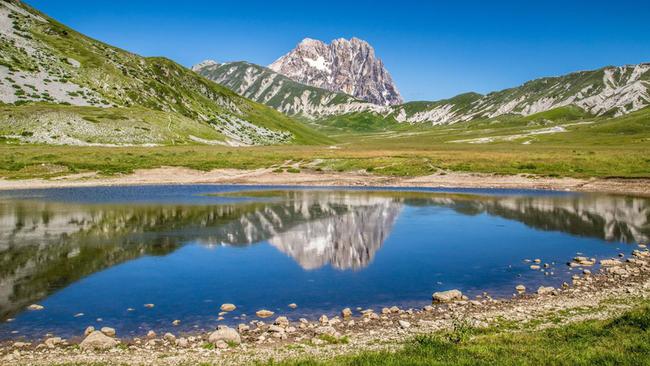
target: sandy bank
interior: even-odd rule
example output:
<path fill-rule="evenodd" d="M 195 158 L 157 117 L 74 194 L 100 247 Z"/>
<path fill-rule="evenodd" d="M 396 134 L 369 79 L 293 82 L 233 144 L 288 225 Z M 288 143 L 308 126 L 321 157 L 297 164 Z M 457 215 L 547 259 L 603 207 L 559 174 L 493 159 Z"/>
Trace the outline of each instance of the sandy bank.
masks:
<path fill-rule="evenodd" d="M 176 167 L 164 167 L 155 169 L 137 170 L 133 174 L 103 177 L 93 173 L 78 174 L 48 179 L 8 180 L 0 179 L 0 190 L 95 186 L 113 186 L 167 184 L 217 184 L 327 186 L 419 187 L 537 189 L 550 190 L 611 193 L 650 196 L 650 179 L 609 179 L 595 178 L 589 179 L 518 176 L 505 176 L 476 173 L 457 173 L 439 174 L 417 177 L 388 177 L 356 172 L 327 172 L 305 171 L 298 173 L 277 173 L 269 169 L 244 170 L 228 169 L 218 169 L 206 172 Z"/>

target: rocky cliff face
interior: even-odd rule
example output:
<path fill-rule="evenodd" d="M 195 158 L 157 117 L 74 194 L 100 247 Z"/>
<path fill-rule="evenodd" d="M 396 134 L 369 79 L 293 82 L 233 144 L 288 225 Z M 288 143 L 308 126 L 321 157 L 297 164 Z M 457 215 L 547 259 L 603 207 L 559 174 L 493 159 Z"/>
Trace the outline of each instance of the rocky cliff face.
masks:
<path fill-rule="evenodd" d="M 365 41 L 355 38 L 350 40 L 342 39 L 336 39 L 329 45 L 324 42 L 307 38 L 302 41 L 296 48 L 270 65 L 269 68 L 298 82 L 332 91 L 342 92 L 363 100 L 379 105 L 395 105 L 403 103 L 402 98 L 392 80 L 382 61 L 375 56 L 374 49 Z"/>

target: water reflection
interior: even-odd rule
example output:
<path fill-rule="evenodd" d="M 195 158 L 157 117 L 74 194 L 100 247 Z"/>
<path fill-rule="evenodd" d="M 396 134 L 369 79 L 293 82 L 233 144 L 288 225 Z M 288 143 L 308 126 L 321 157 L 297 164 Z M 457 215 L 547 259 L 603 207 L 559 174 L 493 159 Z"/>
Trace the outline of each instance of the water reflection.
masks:
<path fill-rule="evenodd" d="M 650 202 L 645 199 L 598 195 L 540 196 L 477 196 L 407 192 L 321 191 L 268 191 L 260 197 L 237 203 L 205 205 L 122 205 L 72 204 L 23 200 L 0 200 L 0 317 L 10 317 L 28 305 L 86 276 L 123 262 L 147 255 L 165 255 L 190 242 L 211 245 L 243 246 L 265 242 L 293 259 L 306 271 L 329 265 L 339 270 L 360 269 L 368 266 L 390 233 L 405 206 L 438 206 L 452 209 L 463 215 L 487 214 L 518 221 L 532 228 L 622 242 L 647 242 L 650 235 Z"/>

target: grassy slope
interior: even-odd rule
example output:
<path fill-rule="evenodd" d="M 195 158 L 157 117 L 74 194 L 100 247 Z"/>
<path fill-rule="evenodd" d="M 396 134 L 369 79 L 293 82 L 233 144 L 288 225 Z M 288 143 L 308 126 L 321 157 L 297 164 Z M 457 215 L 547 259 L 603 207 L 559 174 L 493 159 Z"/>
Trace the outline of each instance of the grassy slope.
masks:
<path fill-rule="evenodd" d="M 281 363 L 269 363 L 269 365 L 287 366 L 326 365 L 352 365 L 357 366 L 374 365 L 558 365 L 650 365 L 650 305 L 647 303 L 613 320 L 584 322 L 538 331 L 508 332 L 495 329 L 485 330 L 473 330 L 460 327 L 453 332 L 418 337 L 407 343 L 402 350 L 395 352 L 366 352 L 351 356 L 340 357 L 330 360 L 294 360 Z"/>
<path fill-rule="evenodd" d="M 0 176 L 12 178 L 45 177 L 85 171 L 98 171 L 106 174 L 130 172 L 134 169 L 164 166 L 182 166 L 205 170 L 216 168 L 272 168 L 296 163 L 303 169 L 315 169 L 329 171 L 350 171 L 363 170 L 383 175 L 404 176 L 418 176 L 450 171 L 583 177 L 650 177 L 650 107 L 629 115 L 590 124 L 574 124 L 583 121 L 571 110 L 549 112 L 563 115 L 562 122 L 550 122 L 542 119 L 525 120 L 510 118 L 401 132 L 340 135 L 339 149 L 330 149 L 324 146 L 281 146 L 237 148 L 214 146 L 185 146 L 149 148 L 100 148 L 0 145 Z M 519 140 L 497 142 L 486 144 L 449 143 L 454 140 L 496 135 L 517 134 L 564 123 L 568 132 L 536 136 L 533 143 L 525 145 Z"/>
<path fill-rule="evenodd" d="M 224 87 L 199 76 L 193 72 L 167 59 L 157 57 L 145 58 L 105 44 L 85 36 L 24 5 L 28 11 L 47 19 L 46 23 L 30 21 L 26 18 L 19 18 L 15 20 L 23 28 L 29 30 L 32 39 L 45 46 L 51 57 L 36 60 L 28 58 L 18 49 L 12 51 L 15 60 L 24 60 L 14 62 L 15 67 L 24 69 L 59 70 L 62 78 L 88 88 L 101 95 L 104 101 L 116 106 L 125 107 L 137 106 L 172 114 L 178 114 L 193 120 L 218 124 L 217 117 L 234 116 L 275 131 L 290 131 L 294 136 L 294 143 L 306 144 L 331 142 L 328 138 L 270 108 L 246 99 Z M 81 63 L 81 68 L 76 69 L 65 60 L 71 58 Z"/>

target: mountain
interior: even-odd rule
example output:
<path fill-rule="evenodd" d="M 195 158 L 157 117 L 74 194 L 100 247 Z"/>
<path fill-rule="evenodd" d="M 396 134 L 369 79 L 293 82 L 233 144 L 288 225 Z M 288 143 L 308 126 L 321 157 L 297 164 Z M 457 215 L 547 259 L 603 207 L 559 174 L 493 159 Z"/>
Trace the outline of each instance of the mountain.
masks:
<path fill-rule="evenodd" d="M 562 76 L 537 79 L 516 87 L 483 95 L 476 93 L 466 93 L 448 99 L 436 101 L 417 101 L 391 106 L 383 106 L 360 100 L 346 94 L 333 92 L 297 82 L 268 68 L 244 62 L 218 64 L 214 61 L 198 65 L 192 68 L 202 75 L 254 100 L 272 107 L 290 116 L 299 116 L 314 120 L 321 125 L 358 130 L 387 129 L 399 125 L 418 124 L 441 125 L 480 119 L 488 119 L 506 115 L 528 116 L 569 106 L 576 107 L 586 116 L 621 116 L 646 107 L 650 104 L 650 63 L 617 67 L 610 66 L 596 70 L 577 72 Z"/>
<path fill-rule="evenodd" d="M 526 116 L 566 106 L 577 106 L 589 114 L 597 116 L 620 116 L 643 108 L 650 105 L 650 63 L 643 64 L 615 67 L 611 66 L 591 71 L 583 71 L 557 77 L 548 77 L 530 81 L 518 87 L 508 89 L 481 96 L 477 94 L 467 94 L 443 101 L 429 103 L 423 102 L 408 103 L 395 109 L 394 118 L 399 122 L 417 123 L 424 122 L 435 124 L 445 124 L 482 118 L 486 119 L 508 114 Z"/>
<path fill-rule="evenodd" d="M 365 111 L 373 111 L 382 112 L 387 108 L 360 100 L 349 95 L 299 83 L 268 68 L 246 62 L 235 62 L 219 64 L 209 60 L 196 65 L 191 68 L 201 75 L 226 87 L 256 102 L 262 103 L 290 116 L 298 116 L 310 119 L 318 119 L 330 116 Z"/>
<path fill-rule="evenodd" d="M 390 75 L 380 59 L 376 58 L 374 50 L 367 42 L 354 37 L 350 40 L 342 39 L 336 39 L 328 45 L 321 41 L 306 38 L 293 50 L 269 65 L 269 69 L 284 75 L 297 82 L 337 92 L 341 92 L 378 105 L 394 105 L 404 103 Z"/>
<path fill-rule="evenodd" d="M 190 143 L 238 145 L 329 142 L 327 138 L 267 107 L 249 100 L 167 59 L 156 57 L 146 58 L 105 44 L 82 35 L 16 0 L 2 0 L 0 4 L 0 103 L 0 135 L 6 140 L 21 142 L 80 145 L 141 145 Z"/>

